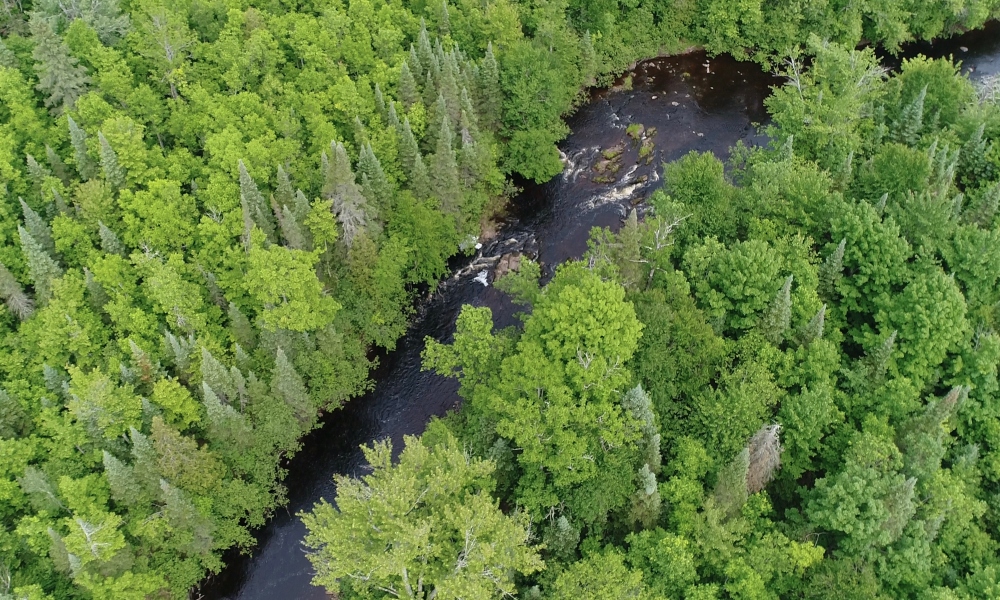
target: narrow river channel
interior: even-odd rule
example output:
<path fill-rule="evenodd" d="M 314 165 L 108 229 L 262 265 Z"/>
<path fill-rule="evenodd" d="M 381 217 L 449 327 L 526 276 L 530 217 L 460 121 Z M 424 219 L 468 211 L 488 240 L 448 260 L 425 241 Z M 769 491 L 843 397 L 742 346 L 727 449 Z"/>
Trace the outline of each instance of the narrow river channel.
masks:
<path fill-rule="evenodd" d="M 661 165 L 694 150 L 725 156 L 739 139 L 750 145 L 764 142 L 755 125 L 767 119 L 763 104 L 771 86 L 781 82 L 752 63 L 740 63 L 725 55 L 710 59 L 702 52 L 641 62 L 631 74 L 632 88 L 599 91 L 567 121 L 573 133 L 561 145 L 565 167 L 563 174 L 544 185 L 527 185 L 513 202 L 498 232 L 474 257 L 455 262 L 453 272 L 421 306 L 410 329 L 395 351 L 383 355 L 372 375 L 374 390 L 325 417 L 323 426 L 305 438 L 302 451 L 288 464 L 288 502 L 257 535 L 259 545 L 251 556 L 227 555 L 227 569 L 203 583 L 203 598 L 214 600 L 326 599 L 325 591 L 310 584 L 312 570 L 300 544 L 306 530 L 295 514 L 335 495 L 334 474 L 361 475 L 365 467 L 359 445 L 389 437 L 398 448 L 404 435 L 421 433 L 429 419 L 458 406 L 457 382 L 420 370 L 420 355 L 426 335 L 445 342 L 451 336 L 458 313 L 464 304 L 491 307 L 497 328 L 517 323 L 509 298 L 491 286 L 493 269 L 504 254 L 521 253 L 540 261 L 547 276 L 559 263 L 583 255 L 591 227 L 618 227 L 626 210 L 661 185 Z M 985 29 L 933 44 L 913 44 L 906 55 L 954 56 L 974 78 L 1000 75 L 1000 24 L 993 23 Z M 595 183 L 595 166 L 602 159 L 601 151 L 623 143 L 625 150 L 613 182 Z M 625 128 L 634 122 L 655 130 L 653 161 L 639 160 L 637 144 L 630 143 Z"/>

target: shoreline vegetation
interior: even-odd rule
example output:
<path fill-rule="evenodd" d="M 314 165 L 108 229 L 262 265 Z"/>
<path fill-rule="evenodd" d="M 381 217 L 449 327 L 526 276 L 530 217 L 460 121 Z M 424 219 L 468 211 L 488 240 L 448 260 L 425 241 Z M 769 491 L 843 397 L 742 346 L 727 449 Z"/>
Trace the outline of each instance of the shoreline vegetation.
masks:
<path fill-rule="evenodd" d="M 628 222 L 622 233 L 594 232 L 592 269 L 568 263 L 543 290 L 529 261 L 502 285 L 531 309 L 522 331 L 496 332 L 483 311 L 463 311 L 455 346 L 428 345 L 427 366 L 460 377 L 467 408 L 408 442 L 399 466 L 383 444 L 368 453 L 376 469 L 367 482 L 343 481 L 339 512 L 326 505 L 307 517 L 319 582 L 343 597 L 489 597 L 517 590 L 528 597 L 644 595 L 747 598 L 847 580 L 896 597 L 923 589 L 974 596 L 995 576 L 995 541 L 970 519 L 946 520 L 944 506 L 964 506 L 969 517 L 991 519 L 991 474 L 976 465 L 992 451 L 988 414 L 996 377 L 992 245 L 997 116 L 945 62 L 914 61 L 885 81 L 870 52 L 849 50 L 865 37 L 888 47 L 981 25 L 1000 10 L 989 1 L 907 3 L 885 0 L 879 10 L 815 10 L 730 0 L 653 3 L 474 1 L 97 0 L 85 3 L 25 0 L 0 4 L 0 482 L 0 597 L 31 600 L 185 598 L 232 547 L 251 549 L 253 533 L 284 500 L 282 463 L 319 418 L 370 387 L 368 349 L 392 349 L 407 327 L 417 286 L 436 284 L 452 255 L 473 247 L 487 206 L 512 192 L 511 176 L 543 182 L 563 170 L 555 144 L 568 133 L 563 118 L 585 90 L 652 50 L 695 39 L 709 51 L 776 64 L 792 47 L 814 58 L 808 72 L 794 55 L 786 73 L 796 85 L 770 99 L 778 149 L 737 152 L 736 187 L 713 157 L 693 155 L 667 168 L 668 192 L 655 197 L 656 219 Z M 387 518 L 383 538 L 345 542 L 343 525 L 372 509 L 372 490 L 386 490 L 381 500 L 412 503 L 413 520 Z M 892 550 L 931 558 L 918 573 L 875 557 Z M 835 509 L 855 485 L 866 492 L 849 517 Z M 919 306 L 926 321 L 907 321 L 902 307 Z M 349 570 L 344 551 L 372 572 Z M 566 322 L 565 314 L 587 315 L 586 326 Z"/>

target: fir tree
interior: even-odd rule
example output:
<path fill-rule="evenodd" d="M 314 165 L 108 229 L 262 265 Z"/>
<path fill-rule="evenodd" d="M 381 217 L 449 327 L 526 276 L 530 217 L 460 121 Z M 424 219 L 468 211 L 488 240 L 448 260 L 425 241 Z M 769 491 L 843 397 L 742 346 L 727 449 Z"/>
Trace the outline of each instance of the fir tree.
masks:
<path fill-rule="evenodd" d="M 34 308 L 33 302 L 24 292 L 20 284 L 16 279 L 4 265 L 0 262 L 0 297 L 2 297 L 9 311 L 22 321 L 26 320 L 33 314 Z"/>
<path fill-rule="evenodd" d="M 275 397 L 279 398 L 287 404 L 296 418 L 304 429 L 308 428 L 316 417 L 316 410 L 314 406 L 303 381 L 281 348 L 278 347 L 274 371 L 272 375 L 271 390 Z"/>
<path fill-rule="evenodd" d="M 95 313 L 99 314 L 103 311 L 106 304 L 111 300 L 104 288 L 93 276 L 93 274 L 88 268 L 84 267 L 85 282 L 85 286 L 87 290 L 87 296 L 88 302 Z"/>
<path fill-rule="evenodd" d="M 28 172 L 39 194 L 41 194 L 46 178 L 50 177 L 52 173 L 37 162 L 37 160 L 29 152 L 26 156 L 26 164 Z"/>
<path fill-rule="evenodd" d="M 58 213 L 64 215 L 68 215 L 70 211 L 69 207 L 62 196 L 56 188 L 51 188 L 53 199 L 56 209 Z"/>
<path fill-rule="evenodd" d="M 440 17 L 438 26 L 440 36 L 445 37 L 450 35 L 451 29 L 449 12 L 447 2 L 447 0 L 442 0 L 441 16 Z"/>
<path fill-rule="evenodd" d="M 400 76 L 398 85 L 399 97 L 406 110 L 410 110 L 421 98 L 416 80 L 405 60 L 401 65 Z"/>
<path fill-rule="evenodd" d="M 57 514 L 66 508 L 59 497 L 45 472 L 33 465 L 25 467 L 24 476 L 17 478 L 22 491 L 28 498 L 33 507 L 39 511 L 48 511 Z"/>
<path fill-rule="evenodd" d="M 828 256 L 818 270 L 819 285 L 817 290 L 820 297 L 830 302 L 834 301 L 838 298 L 837 285 L 843 276 L 843 260 L 846 247 L 846 237 L 840 241 L 840 242 L 832 254 Z"/>
<path fill-rule="evenodd" d="M 102 250 L 107 253 L 122 256 L 126 256 L 126 249 L 115 232 L 110 229 L 101 221 L 99 221 L 99 234 Z"/>
<path fill-rule="evenodd" d="M 434 60 L 434 53 L 429 38 L 425 20 L 421 17 L 421 27 L 418 35 L 417 50 L 417 55 L 424 72 L 423 75 L 427 75 L 431 69 L 431 65 Z"/>
<path fill-rule="evenodd" d="M 790 292 L 793 276 L 789 276 L 782 287 L 776 295 L 764 316 L 761 325 L 764 336 L 775 345 L 779 345 L 784 338 L 784 335 L 791 323 L 791 299 Z"/>
<path fill-rule="evenodd" d="M 239 400 L 238 384 L 232 376 L 231 371 L 215 358 L 207 348 L 202 347 L 201 354 L 201 366 L 202 382 L 213 390 L 222 401 L 231 404 Z"/>
<path fill-rule="evenodd" d="M 968 389 L 962 386 L 956 386 L 943 398 L 929 402 L 922 413 L 912 418 L 900 428 L 900 432 L 897 437 L 897 445 L 903 454 L 904 468 L 905 473 L 923 482 L 928 482 L 940 469 L 947 447 L 946 442 L 949 438 L 945 424 L 954 414 L 968 394 Z"/>
<path fill-rule="evenodd" d="M 77 124 L 71 116 L 67 116 L 69 128 L 71 144 L 74 150 L 74 157 L 77 171 L 81 178 L 86 181 L 91 179 L 96 173 L 97 166 L 88 153 L 86 142 L 86 134 Z"/>
<path fill-rule="evenodd" d="M 328 159 L 325 169 L 323 193 L 324 197 L 333 200 L 333 208 L 343 231 L 343 239 L 348 248 L 352 247 L 355 236 L 366 228 L 376 217 L 373 207 L 369 205 L 356 181 L 346 150 L 341 143 L 331 143 L 332 158 Z"/>
<path fill-rule="evenodd" d="M 309 214 L 311 206 L 307 198 L 301 189 L 297 189 L 290 207 L 298 222 L 302 223 Z"/>
<path fill-rule="evenodd" d="M 432 190 L 446 214 L 457 215 L 462 199 L 462 193 L 455 153 L 452 147 L 452 134 L 447 118 L 441 121 L 441 129 L 438 136 L 437 149 L 432 159 L 429 171 Z"/>
<path fill-rule="evenodd" d="M 467 89 L 463 87 L 461 91 L 460 98 L 461 111 L 459 122 L 463 138 L 467 135 L 474 141 L 478 141 L 479 137 L 478 124 L 477 116 Z"/>
<path fill-rule="evenodd" d="M 420 78 L 423 74 L 423 66 L 417 54 L 417 50 L 413 43 L 410 44 L 408 58 L 403 61 L 408 63 L 408 67 L 412 72 L 413 78 Z"/>
<path fill-rule="evenodd" d="M 279 224 L 281 231 L 282 237 L 285 241 L 285 245 L 289 248 L 297 250 L 309 250 L 309 245 L 297 218 L 292 209 L 286 204 L 279 209 L 276 209 L 276 213 L 279 217 Z"/>
<path fill-rule="evenodd" d="M 178 374 L 186 381 L 191 372 L 191 357 L 196 347 L 196 342 L 193 335 L 189 334 L 188 337 L 178 337 L 169 331 L 165 331 L 164 336 L 165 346 Z"/>
<path fill-rule="evenodd" d="M 448 116 L 453 129 L 458 128 L 461 108 L 460 90 L 457 79 L 458 71 L 454 57 L 454 53 L 448 53 L 443 61 L 439 89 L 439 94 L 443 97 Z"/>
<path fill-rule="evenodd" d="M 216 442 L 234 449 L 245 448 L 253 442 L 253 434 L 252 429 L 243 416 L 230 405 L 222 403 L 214 391 L 207 383 L 203 383 L 202 388 L 203 402 L 205 406 L 208 425 L 208 432 L 211 439 Z"/>
<path fill-rule="evenodd" d="M 206 556 L 211 552 L 213 545 L 212 533 L 214 528 L 211 520 L 204 516 L 182 490 L 161 479 L 160 488 L 163 500 L 163 514 L 173 530 L 182 534 L 175 534 L 175 538 L 183 541 L 178 549 L 186 555 L 201 556 Z"/>
<path fill-rule="evenodd" d="M 105 450 L 103 454 L 103 463 L 105 475 L 108 481 L 112 499 L 121 506 L 135 506 L 149 501 L 143 492 L 142 487 L 136 479 L 133 468 L 120 460 Z"/>
<path fill-rule="evenodd" d="M 22 198 L 19 199 L 25 223 L 25 228 L 32 237 L 51 255 L 55 255 L 55 245 L 53 240 L 51 228 L 34 210 L 30 208 Z"/>
<path fill-rule="evenodd" d="M 74 108 L 76 100 L 85 93 L 90 80 L 86 73 L 86 68 L 78 64 L 78 60 L 72 55 L 65 43 L 61 40 L 47 20 L 37 15 L 32 17 L 30 24 L 32 37 L 35 43 L 33 54 L 34 68 L 38 78 L 37 89 L 46 94 L 45 105 L 57 115 Z"/>
<path fill-rule="evenodd" d="M 38 302 L 45 305 L 51 297 L 53 281 L 62 275 L 62 269 L 45 250 L 43 246 L 31 236 L 29 232 L 22 226 L 18 226 L 22 252 L 26 259 Z"/>
<path fill-rule="evenodd" d="M 388 123 L 397 133 L 401 133 L 402 126 L 397 113 L 396 104 L 394 100 L 391 100 L 387 112 L 387 119 Z"/>
<path fill-rule="evenodd" d="M 243 161 L 238 161 L 240 191 L 241 201 L 245 202 L 250 217 L 272 243 L 276 241 L 276 230 L 271 212 L 262 194 L 247 169 Z"/>
<path fill-rule="evenodd" d="M 105 181 L 112 190 L 118 191 L 125 187 L 126 179 L 126 173 L 124 168 L 120 164 L 116 153 L 100 130 L 98 135 L 100 146 L 100 162 Z"/>
<path fill-rule="evenodd" d="M 980 197 L 978 202 L 971 208 L 965 212 L 964 218 L 967 222 L 975 224 L 984 229 L 990 229 L 1000 206 L 1000 181 L 985 190 Z"/>
<path fill-rule="evenodd" d="M 376 81 L 374 89 L 374 94 L 376 102 L 376 106 L 378 110 L 380 115 L 384 117 L 387 116 L 387 108 L 383 94 L 380 86 Z"/>
<path fill-rule="evenodd" d="M 418 150 L 415 156 L 410 185 L 411 190 L 417 198 L 422 200 L 430 198 L 432 194 L 432 190 L 429 173 L 421 155 Z"/>
<path fill-rule="evenodd" d="M 378 159 L 375 155 L 370 144 L 365 144 L 361 150 L 358 163 L 358 171 L 362 178 L 362 189 L 368 201 L 386 211 L 391 204 L 393 191 Z"/>
<path fill-rule="evenodd" d="M 235 303 L 230 302 L 227 310 L 230 326 L 230 330 L 237 345 L 251 350 L 256 347 L 256 334 L 252 325 L 249 320 Z"/>
<path fill-rule="evenodd" d="M 802 330 L 800 337 L 800 344 L 807 345 L 817 340 L 822 338 L 825 322 L 825 317 L 827 305 L 823 304 L 820 309 L 816 314 L 806 325 Z"/>
<path fill-rule="evenodd" d="M 477 102 L 479 116 L 484 126 L 495 131 L 500 122 L 501 94 L 499 74 L 499 67 L 494 55 L 491 42 L 487 47 L 486 53 L 479 68 L 479 76 Z"/>
<path fill-rule="evenodd" d="M 421 100 L 425 106 L 430 107 L 434 111 L 434 102 L 439 94 L 438 90 L 437 81 L 433 75 L 439 72 L 438 64 L 435 57 L 431 67 L 425 74 L 421 96 Z"/>
<path fill-rule="evenodd" d="M 737 515 L 745 503 L 748 497 L 747 477 L 750 466 L 750 453 L 749 448 L 745 448 L 736 455 L 733 460 L 719 471 L 715 488 L 712 497 L 717 507 L 729 518 Z"/>
<path fill-rule="evenodd" d="M 304 219 L 307 214 L 298 214 L 298 208 L 295 203 L 294 197 L 295 191 L 288 175 L 280 164 L 277 169 L 277 185 L 274 196 L 277 202 L 278 206 L 290 206 L 298 219 Z"/>
<path fill-rule="evenodd" d="M 927 86 L 925 86 L 913 101 L 903 108 L 895 125 L 895 129 L 896 139 L 909 145 L 916 145 L 924 128 L 924 110 L 927 91 Z"/>
<path fill-rule="evenodd" d="M 46 143 L 46 159 L 53 173 L 63 184 L 68 186 L 70 182 L 70 177 L 67 166 L 58 154 Z"/>
<path fill-rule="evenodd" d="M 404 118 L 402 129 L 402 135 L 400 140 L 398 152 L 399 158 L 407 176 L 412 182 L 413 176 L 413 171 L 417 157 L 420 153 L 417 141 L 412 131 L 410 123 L 408 118 Z"/>

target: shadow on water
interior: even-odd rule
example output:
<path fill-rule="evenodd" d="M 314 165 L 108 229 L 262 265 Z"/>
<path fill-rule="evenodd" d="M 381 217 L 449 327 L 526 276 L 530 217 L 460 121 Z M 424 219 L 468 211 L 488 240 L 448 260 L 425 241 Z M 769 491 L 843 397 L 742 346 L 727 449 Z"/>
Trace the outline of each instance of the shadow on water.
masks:
<path fill-rule="evenodd" d="M 323 425 L 304 439 L 303 448 L 290 462 L 286 481 L 289 501 L 257 535 L 258 545 L 251 556 L 227 555 L 227 568 L 219 575 L 207 579 L 202 586 L 202 597 L 215 600 L 326 599 L 325 591 L 311 585 L 312 569 L 300 545 L 306 531 L 296 514 L 335 494 L 334 474 L 362 475 L 366 466 L 359 445 L 390 437 L 398 449 L 404 436 L 421 433 L 429 419 L 459 405 L 458 382 L 419 370 L 425 336 L 448 342 L 463 304 L 491 308 L 498 328 L 516 323 L 515 308 L 504 294 L 475 278 L 491 281 L 494 265 L 507 253 L 523 253 L 539 261 L 548 277 L 559 263 L 583 255 L 591 227 L 618 227 L 627 210 L 661 185 L 660 166 L 691 151 L 713 152 L 723 158 L 739 139 L 749 144 L 763 143 L 753 124 L 766 121 L 764 100 L 778 80 L 751 63 L 740 63 L 725 55 L 710 59 L 702 52 L 641 62 L 632 73 L 632 90 L 600 90 L 568 120 L 572 133 L 561 146 L 564 173 L 543 185 L 525 183 L 523 192 L 514 199 L 498 234 L 473 257 L 455 261 L 453 272 L 421 306 L 411 327 L 394 352 L 384 353 L 372 374 L 373 390 L 324 417 Z M 979 74 L 995 74 L 1000 68 L 1000 27 L 995 23 L 988 29 L 931 45 L 918 45 L 914 51 L 934 56 L 954 55 Z M 594 183 L 595 167 L 603 160 L 602 151 L 624 143 L 620 169 L 609 183 Z M 653 160 L 639 160 L 639 146 L 625 132 L 632 122 L 655 128 Z"/>

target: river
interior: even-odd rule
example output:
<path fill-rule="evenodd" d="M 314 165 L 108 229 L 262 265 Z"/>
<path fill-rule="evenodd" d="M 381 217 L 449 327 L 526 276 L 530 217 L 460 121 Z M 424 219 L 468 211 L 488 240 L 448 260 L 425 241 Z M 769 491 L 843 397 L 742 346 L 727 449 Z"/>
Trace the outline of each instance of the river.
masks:
<path fill-rule="evenodd" d="M 359 445 L 389 437 L 399 449 L 404 435 L 421 433 L 431 416 L 442 415 L 459 404 L 456 381 L 420 370 L 420 356 L 425 336 L 448 342 L 463 304 L 491 307 L 497 328 L 516 324 L 515 309 L 505 295 L 491 286 L 493 269 L 502 256 L 518 252 L 539 260 L 547 277 L 559 263 L 583 255 L 592 226 L 618 227 L 626 211 L 660 185 L 661 165 L 692 151 L 711 151 L 723 158 L 738 140 L 755 145 L 764 141 L 754 124 L 767 121 L 764 100 L 778 80 L 752 63 L 740 63 L 725 55 L 710 59 L 702 52 L 641 62 L 632 72 L 631 89 L 596 90 L 589 101 L 567 120 L 572 132 L 561 145 L 565 167 L 562 175 L 543 185 L 524 184 L 524 190 L 514 199 L 496 236 L 473 257 L 454 261 L 454 271 L 420 307 L 409 330 L 393 352 L 384 354 L 371 376 L 375 384 L 371 392 L 325 416 L 323 426 L 306 437 L 302 449 L 288 465 L 288 502 L 257 535 L 259 544 L 251 556 L 227 555 L 227 569 L 204 582 L 201 593 L 210 600 L 327 599 L 325 591 L 310 584 L 312 569 L 300 545 L 306 529 L 295 515 L 335 496 L 334 474 L 363 475 L 365 463 Z M 1000 74 L 1000 24 L 992 23 L 988 28 L 932 44 L 915 44 L 906 49 L 906 55 L 955 56 L 974 77 Z M 620 169 L 608 183 L 594 183 L 594 167 L 602 160 L 601 151 L 624 143 Z M 633 122 L 655 128 L 653 160 L 638 159 L 639 145 L 627 138 L 626 127 Z"/>

